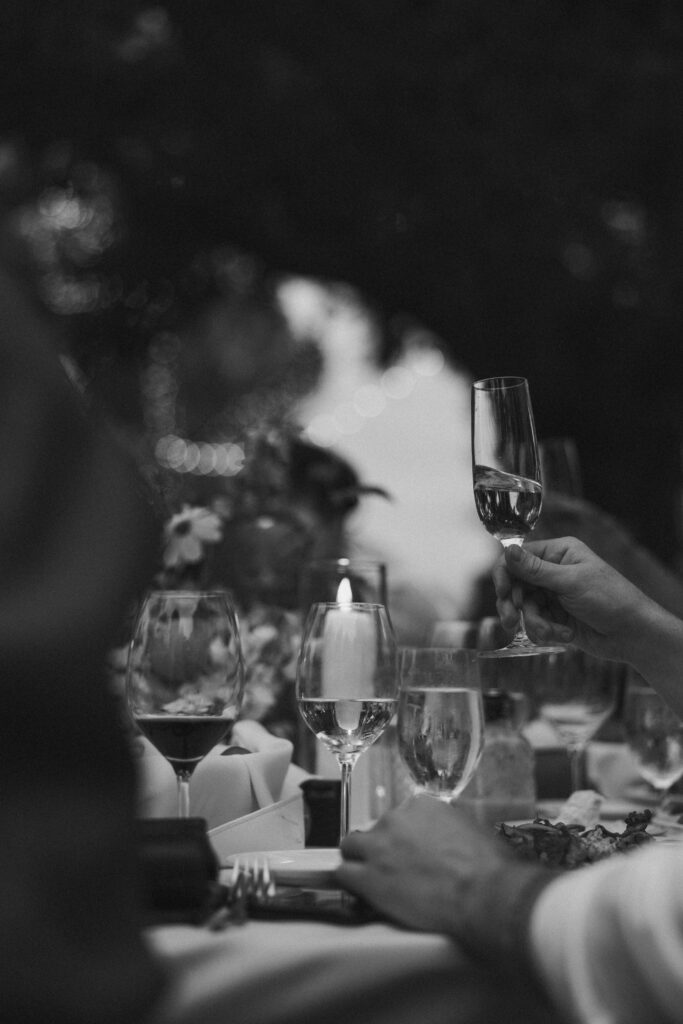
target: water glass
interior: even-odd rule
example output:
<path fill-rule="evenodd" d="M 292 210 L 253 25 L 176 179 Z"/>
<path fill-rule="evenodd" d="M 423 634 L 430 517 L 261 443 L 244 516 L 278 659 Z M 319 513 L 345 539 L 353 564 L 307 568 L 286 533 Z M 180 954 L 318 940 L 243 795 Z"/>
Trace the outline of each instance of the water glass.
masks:
<path fill-rule="evenodd" d="M 484 716 L 478 669 L 479 661 L 476 650 L 450 648 L 423 648 L 408 647 L 401 649 L 399 659 L 399 701 L 397 729 L 399 754 L 417 789 L 443 800 L 450 801 L 464 789 L 476 769 L 483 749 L 484 735 Z"/>

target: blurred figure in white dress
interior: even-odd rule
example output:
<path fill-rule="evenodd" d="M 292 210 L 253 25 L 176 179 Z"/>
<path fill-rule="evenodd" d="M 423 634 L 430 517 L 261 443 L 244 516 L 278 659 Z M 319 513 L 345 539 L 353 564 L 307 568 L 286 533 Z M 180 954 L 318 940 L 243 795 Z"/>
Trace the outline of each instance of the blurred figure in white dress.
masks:
<path fill-rule="evenodd" d="M 292 332 L 302 338 L 314 337 L 322 353 L 322 376 L 316 388 L 299 403 L 297 417 L 310 441 L 333 448 L 353 465 L 361 480 L 378 484 L 390 494 L 390 500 L 366 498 L 348 521 L 348 555 L 386 563 L 392 620 L 402 643 L 426 643 L 434 620 L 467 618 L 473 606 L 475 581 L 489 571 L 498 553 L 497 544 L 480 528 L 472 495 L 470 424 L 470 377 L 465 370 L 447 365 L 434 335 L 414 325 L 403 332 L 403 351 L 399 359 L 385 370 L 378 364 L 379 334 L 371 313 L 352 289 L 299 279 L 284 281 L 278 295 Z"/>

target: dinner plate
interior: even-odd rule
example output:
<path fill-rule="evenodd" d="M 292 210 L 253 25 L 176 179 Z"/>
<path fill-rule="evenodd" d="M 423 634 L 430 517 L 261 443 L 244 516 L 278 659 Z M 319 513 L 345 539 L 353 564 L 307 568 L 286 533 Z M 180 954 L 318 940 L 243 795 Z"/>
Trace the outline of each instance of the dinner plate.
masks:
<path fill-rule="evenodd" d="M 625 827 L 625 818 L 631 812 L 644 809 L 626 801 L 604 800 L 602 806 L 598 823 L 613 832 L 623 831 Z M 673 824 L 669 821 L 659 818 L 653 817 L 646 830 L 654 837 L 664 836 L 670 831 L 679 831 L 683 836 L 683 825 Z M 542 802 L 538 808 L 538 816 L 548 818 L 551 822 L 557 820 L 557 816 L 561 803 Z M 517 826 L 529 824 L 529 819 L 506 821 L 506 825 Z"/>
<path fill-rule="evenodd" d="M 335 888 L 334 873 L 341 862 L 341 855 L 338 848 L 307 848 L 291 850 L 258 851 L 239 854 L 240 860 L 248 860 L 257 857 L 267 859 L 271 875 L 277 884 L 316 888 Z M 234 857 L 227 862 L 230 867 Z"/>
<path fill-rule="evenodd" d="M 634 811 L 643 811 L 643 805 L 636 805 L 633 801 L 612 799 L 604 799 L 601 804 L 599 818 L 601 822 L 623 821 L 628 814 Z M 538 804 L 539 814 L 550 819 L 556 818 L 563 804 L 563 801 L 543 801 Z M 654 805 L 650 808 L 654 811 Z"/>

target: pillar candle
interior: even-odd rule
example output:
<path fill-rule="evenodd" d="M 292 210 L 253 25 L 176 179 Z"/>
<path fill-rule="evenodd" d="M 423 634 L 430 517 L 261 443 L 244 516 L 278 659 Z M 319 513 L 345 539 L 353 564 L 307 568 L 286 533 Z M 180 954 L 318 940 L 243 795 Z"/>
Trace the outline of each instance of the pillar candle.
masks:
<path fill-rule="evenodd" d="M 322 698 L 368 698 L 373 696 L 372 678 L 375 671 L 377 658 L 375 622 L 372 614 L 363 612 L 348 605 L 340 604 L 339 608 L 330 609 L 326 615 L 323 636 L 322 673 Z"/>

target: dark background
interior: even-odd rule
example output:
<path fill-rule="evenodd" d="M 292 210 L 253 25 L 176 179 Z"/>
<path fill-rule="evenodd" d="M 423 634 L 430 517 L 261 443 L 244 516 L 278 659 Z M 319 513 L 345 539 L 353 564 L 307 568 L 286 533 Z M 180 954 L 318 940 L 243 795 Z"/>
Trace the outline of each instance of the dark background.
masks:
<path fill-rule="evenodd" d="M 160 4 L 3 0 L 0 16 L 1 122 L 0 178 L 5 256 L 37 289 L 45 272 L 18 241 L 11 216 L 53 183 L 87 191 L 89 181 L 73 171 L 88 160 L 107 170 L 119 227 L 97 259 L 73 258 L 71 272 L 118 282 L 107 301 L 77 313 L 51 310 L 102 398 L 132 421 L 141 414 L 133 380 L 155 329 L 184 318 L 205 299 L 210 286 L 188 271 L 196 254 L 226 242 L 256 255 L 265 273 L 290 271 L 357 284 L 375 306 L 384 326 L 384 360 L 391 360 L 407 318 L 414 317 L 439 334 L 449 357 L 476 376 L 520 373 L 530 378 L 539 435 L 572 434 L 579 444 L 587 496 L 620 517 L 651 548 L 670 561 L 679 545 L 682 434 L 680 345 L 683 332 L 683 11 L 677 2 L 448 0 L 347 2 L 219 0 Z"/>

